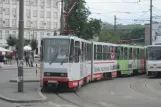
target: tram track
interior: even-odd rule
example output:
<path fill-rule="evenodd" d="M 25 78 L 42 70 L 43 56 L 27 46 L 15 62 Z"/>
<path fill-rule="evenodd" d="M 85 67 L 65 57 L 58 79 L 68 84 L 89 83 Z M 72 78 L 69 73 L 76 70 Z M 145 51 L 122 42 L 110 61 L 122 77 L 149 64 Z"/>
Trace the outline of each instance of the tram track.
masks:
<path fill-rule="evenodd" d="M 153 98 L 161 100 L 161 93 L 155 91 L 149 88 L 148 88 L 147 84 L 148 86 L 149 80 L 148 82 L 140 83 L 138 82 L 144 82 L 142 81 L 139 80 L 135 81 L 130 84 L 130 88 L 136 92 L 141 93 L 139 94 L 146 95 L 148 97 L 153 97 Z M 135 85 L 137 86 L 134 86 Z"/>
<path fill-rule="evenodd" d="M 69 94 L 65 93 L 61 94 L 63 93 L 55 93 L 58 97 L 67 102 L 76 106 L 81 107 L 110 107 L 107 105 L 108 106 L 102 105 L 101 104 L 91 100 L 83 97 L 79 94 L 77 92 L 73 92 L 71 93 L 67 93 Z"/>

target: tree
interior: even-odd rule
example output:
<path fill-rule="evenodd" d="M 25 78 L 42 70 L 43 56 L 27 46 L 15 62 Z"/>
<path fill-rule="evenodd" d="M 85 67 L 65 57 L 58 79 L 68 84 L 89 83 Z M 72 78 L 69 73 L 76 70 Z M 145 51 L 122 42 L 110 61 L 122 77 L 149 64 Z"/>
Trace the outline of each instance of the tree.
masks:
<path fill-rule="evenodd" d="M 14 37 L 10 35 L 7 39 L 7 43 L 8 45 L 13 47 L 14 46 L 17 44 L 17 40 L 16 37 Z"/>
<path fill-rule="evenodd" d="M 120 40 L 120 36 L 118 35 L 114 36 L 112 31 L 108 30 L 104 30 L 106 29 L 102 30 L 99 36 L 99 41 L 102 42 L 116 43 Z"/>
<path fill-rule="evenodd" d="M 90 12 L 88 8 L 86 8 L 85 3 L 86 3 L 85 0 L 77 0 L 77 2 L 75 6 L 68 17 L 68 29 L 73 31 L 76 36 L 86 39 L 90 39 L 93 38 L 94 33 L 99 33 L 100 28 L 101 29 L 100 25 L 99 25 L 101 21 L 96 19 L 92 19 L 88 20 L 88 16 L 90 15 Z M 70 8 L 71 8 L 73 4 L 73 0 L 66 0 L 65 3 L 65 10 L 68 12 Z"/>
<path fill-rule="evenodd" d="M 32 39 L 30 44 L 33 51 L 36 49 L 37 49 L 38 43 L 36 39 Z"/>
<path fill-rule="evenodd" d="M 144 38 L 145 34 L 145 28 L 143 27 L 138 27 L 134 28 L 131 32 L 130 40 L 131 39 L 137 39 Z"/>

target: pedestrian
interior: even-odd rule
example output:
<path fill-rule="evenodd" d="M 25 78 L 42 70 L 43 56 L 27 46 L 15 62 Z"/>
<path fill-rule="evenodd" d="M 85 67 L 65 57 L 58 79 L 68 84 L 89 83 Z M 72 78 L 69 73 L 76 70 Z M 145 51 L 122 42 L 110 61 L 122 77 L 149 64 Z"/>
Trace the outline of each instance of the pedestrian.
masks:
<path fill-rule="evenodd" d="M 16 61 L 18 67 L 18 54 L 17 52 L 15 57 Z"/>
<path fill-rule="evenodd" d="M 27 55 L 25 56 L 26 66 L 30 66 L 29 61 L 29 56 Z"/>
<path fill-rule="evenodd" d="M 0 68 L 3 68 L 4 64 L 4 54 L 3 56 L 1 51 L 0 54 Z"/>
<path fill-rule="evenodd" d="M 32 68 L 33 66 L 33 58 L 31 54 L 30 56 L 30 64 Z"/>

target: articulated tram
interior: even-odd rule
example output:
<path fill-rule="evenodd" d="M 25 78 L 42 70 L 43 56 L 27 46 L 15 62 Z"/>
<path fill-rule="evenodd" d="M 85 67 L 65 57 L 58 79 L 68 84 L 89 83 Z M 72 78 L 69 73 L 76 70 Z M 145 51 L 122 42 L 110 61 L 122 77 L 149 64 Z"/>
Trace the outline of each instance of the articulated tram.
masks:
<path fill-rule="evenodd" d="M 145 71 L 144 63 L 145 57 L 144 59 L 145 48 L 140 46 L 136 46 L 120 45 L 110 43 L 96 42 L 89 41 L 72 36 L 53 36 L 51 37 L 46 37 L 41 40 L 41 53 L 40 76 L 40 86 L 44 89 L 51 87 L 49 88 L 55 89 L 60 87 L 61 88 L 65 88 L 76 89 L 79 87 L 92 81 L 100 80 L 105 79 L 103 80 L 111 79 L 114 77 L 125 75 L 131 75 L 139 73 L 144 73 Z"/>
<path fill-rule="evenodd" d="M 147 45 L 146 52 L 146 57 L 147 55 L 146 62 L 146 70 L 147 76 L 151 77 L 155 77 L 160 75 L 161 73 L 161 45 L 149 45 L 148 47 Z"/>

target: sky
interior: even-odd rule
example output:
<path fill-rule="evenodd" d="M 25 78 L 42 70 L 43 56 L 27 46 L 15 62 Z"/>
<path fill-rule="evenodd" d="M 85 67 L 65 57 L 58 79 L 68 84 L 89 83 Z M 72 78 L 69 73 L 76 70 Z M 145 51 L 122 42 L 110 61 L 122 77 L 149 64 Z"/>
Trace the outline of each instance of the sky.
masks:
<path fill-rule="evenodd" d="M 150 17 L 150 0 L 86 0 L 86 7 L 88 7 L 92 14 L 91 13 L 90 17 L 100 19 L 105 22 L 107 22 L 113 24 L 114 22 L 114 15 L 116 15 L 117 20 L 117 24 L 125 24 L 123 25 L 130 24 L 142 24 L 149 23 Z M 160 21 L 161 23 L 161 0 L 152 0 L 153 6 L 153 21 Z"/>

